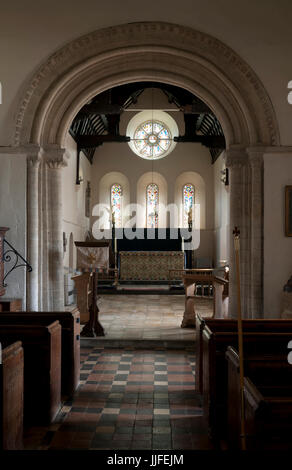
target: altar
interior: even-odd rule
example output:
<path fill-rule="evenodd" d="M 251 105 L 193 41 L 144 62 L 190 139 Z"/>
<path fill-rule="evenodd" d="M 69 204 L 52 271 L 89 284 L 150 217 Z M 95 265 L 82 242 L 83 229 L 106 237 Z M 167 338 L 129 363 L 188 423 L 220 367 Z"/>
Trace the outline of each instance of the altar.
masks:
<path fill-rule="evenodd" d="M 184 270 L 184 252 L 180 251 L 121 251 L 119 254 L 120 280 L 164 281 L 169 280 L 169 270 Z"/>

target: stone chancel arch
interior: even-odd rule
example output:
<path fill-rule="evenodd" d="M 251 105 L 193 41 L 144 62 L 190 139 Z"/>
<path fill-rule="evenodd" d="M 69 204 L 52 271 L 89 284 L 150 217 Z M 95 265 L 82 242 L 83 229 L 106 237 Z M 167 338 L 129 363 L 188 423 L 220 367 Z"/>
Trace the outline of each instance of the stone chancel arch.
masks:
<path fill-rule="evenodd" d="M 38 289 L 36 282 L 42 277 L 43 292 L 39 294 L 39 308 L 62 309 L 62 259 L 61 214 L 60 169 L 66 164 L 65 139 L 72 121 L 79 109 L 95 95 L 117 85 L 138 81 L 159 81 L 185 88 L 207 103 L 219 119 L 223 129 L 227 145 L 226 162 L 231 174 L 231 226 L 241 226 L 243 251 L 242 264 L 243 290 L 246 301 L 243 310 L 259 316 L 261 308 L 261 268 L 250 268 L 250 256 L 260 256 L 258 266 L 262 266 L 261 250 L 262 238 L 262 221 L 258 214 L 262 213 L 261 189 L 262 185 L 261 167 L 262 163 L 262 148 L 266 146 L 279 145 L 279 133 L 274 111 L 268 94 L 253 70 L 230 48 L 218 40 L 206 34 L 178 25 L 163 23 L 148 22 L 122 25 L 94 32 L 73 41 L 52 55 L 41 67 L 24 93 L 17 114 L 14 145 L 21 147 L 28 156 L 29 164 L 29 180 L 34 188 L 48 188 L 37 201 L 35 193 L 30 189 L 28 203 L 30 213 L 35 212 L 35 223 L 28 222 L 28 250 L 32 257 L 41 257 L 39 265 L 46 267 L 46 275 L 42 269 L 31 281 L 35 285 L 28 288 L 29 304 L 32 304 L 32 293 Z M 231 257 L 231 314 L 235 305 L 234 282 Z M 49 235 L 40 238 L 38 231 L 40 226 L 49 228 Z M 39 213 L 48 219 L 46 224 L 36 222 Z M 244 201 L 250 199 L 251 214 L 247 213 Z M 36 241 L 48 237 L 47 244 L 39 246 Z M 38 204 L 43 204 L 40 212 Z M 253 192 L 249 195 L 248 186 Z"/>
<path fill-rule="evenodd" d="M 216 114 L 222 125 L 228 145 L 237 144 L 255 145 L 259 143 L 268 145 L 279 144 L 279 133 L 274 111 L 269 97 L 259 79 L 253 71 L 234 51 L 218 40 L 206 34 L 174 24 L 149 22 L 118 26 L 94 32 L 73 41 L 52 55 L 34 76 L 21 102 L 17 115 L 15 137 L 15 144 L 37 143 L 42 145 L 58 143 L 62 146 L 71 123 L 78 110 L 93 96 L 111 87 L 135 81 L 147 80 L 164 82 L 188 89 L 205 101 Z"/>

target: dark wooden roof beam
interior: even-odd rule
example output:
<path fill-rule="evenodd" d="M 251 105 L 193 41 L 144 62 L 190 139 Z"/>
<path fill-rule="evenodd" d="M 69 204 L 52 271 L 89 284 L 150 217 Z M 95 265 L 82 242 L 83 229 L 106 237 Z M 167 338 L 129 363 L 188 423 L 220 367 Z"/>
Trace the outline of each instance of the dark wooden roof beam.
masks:
<path fill-rule="evenodd" d="M 199 116 L 198 114 L 184 114 L 185 128 L 185 136 L 191 136 L 195 133 L 197 121 Z"/>
<path fill-rule="evenodd" d="M 185 114 L 194 114 L 209 113 L 211 112 L 209 107 L 203 102 L 201 101 L 200 101 L 193 103 L 184 105 L 180 107 L 181 111 Z"/>
<path fill-rule="evenodd" d="M 126 136 L 107 134 L 109 135 L 76 135 L 76 140 L 79 147 L 83 149 L 84 148 L 93 148 L 98 146 L 104 143 L 113 142 L 128 142 L 130 141 L 130 137 Z"/>
<path fill-rule="evenodd" d="M 117 136 L 119 135 L 119 129 L 120 115 L 118 114 L 111 114 L 106 116 L 108 123 L 108 133 L 112 135 Z"/>
<path fill-rule="evenodd" d="M 86 116 L 100 114 L 98 115 L 105 114 L 103 115 L 110 114 L 119 114 L 123 112 L 123 108 L 119 105 L 118 104 L 100 103 L 91 103 L 93 104 L 88 104 L 84 106 L 83 107 L 79 112 L 77 115 L 77 118 L 80 119 Z"/>
<path fill-rule="evenodd" d="M 174 141 L 176 142 L 183 143 L 200 143 L 205 146 L 209 148 L 220 148 L 224 149 L 226 145 L 224 136 L 212 136 L 200 135 L 186 136 L 187 135 L 183 136 L 174 137 Z"/>

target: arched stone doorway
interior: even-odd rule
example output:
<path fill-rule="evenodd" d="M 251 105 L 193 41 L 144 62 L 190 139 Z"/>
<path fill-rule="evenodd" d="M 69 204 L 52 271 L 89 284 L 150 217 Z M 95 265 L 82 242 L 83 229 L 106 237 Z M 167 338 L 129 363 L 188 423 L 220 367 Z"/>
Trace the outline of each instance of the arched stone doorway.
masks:
<path fill-rule="evenodd" d="M 260 316 L 262 309 L 262 234 L 263 218 L 262 189 L 263 181 L 262 168 L 263 152 L 266 147 L 279 145 L 279 133 L 274 111 L 268 95 L 255 73 L 235 52 L 216 39 L 206 34 L 173 24 L 148 22 L 117 26 L 94 32 L 71 42 L 51 56 L 35 75 L 25 92 L 18 112 L 15 135 L 15 145 L 22 148 L 28 160 L 28 255 L 31 263 L 36 267 L 33 276 L 29 277 L 28 296 L 28 308 L 51 309 L 61 310 L 63 306 L 62 232 L 61 223 L 62 206 L 61 195 L 61 168 L 66 165 L 65 138 L 71 123 L 78 110 L 95 95 L 115 86 L 137 81 L 158 81 L 182 87 L 195 94 L 211 108 L 221 123 L 227 144 L 226 165 L 230 170 L 230 227 L 239 226 L 241 231 L 241 263 L 243 310 L 245 316 Z M 234 280 L 233 258 L 231 255 L 230 286 L 230 315 L 235 315 L 236 298 Z"/>

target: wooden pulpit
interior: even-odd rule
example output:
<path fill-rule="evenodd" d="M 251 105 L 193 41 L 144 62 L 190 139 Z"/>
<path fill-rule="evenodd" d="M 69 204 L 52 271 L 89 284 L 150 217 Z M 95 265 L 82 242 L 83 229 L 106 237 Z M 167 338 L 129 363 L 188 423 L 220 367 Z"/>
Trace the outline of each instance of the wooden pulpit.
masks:
<path fill-rule="evenodd" d="M 75 246 L 77 247 L 77 269 L 82 271 L 83 275 L 71 277 L 75 282 L 77 293 L 77 305 L 80 310 L 81 317 L 81 321 L 87 320 L 82 330 L 81 335 L 87 337 L 104 336 L 104 331 L 102 326 L 99 321 L 98 316 L 99 310 L 97 306 L 98 273 L 108 271 L 109 267 L 109 242 L 105 242 L 97 241 L 91 242 L 75 242 Z"/>

